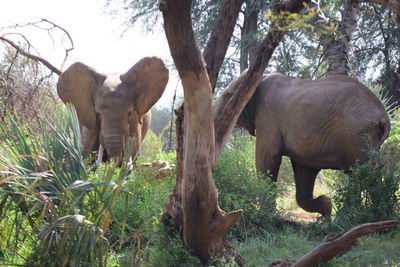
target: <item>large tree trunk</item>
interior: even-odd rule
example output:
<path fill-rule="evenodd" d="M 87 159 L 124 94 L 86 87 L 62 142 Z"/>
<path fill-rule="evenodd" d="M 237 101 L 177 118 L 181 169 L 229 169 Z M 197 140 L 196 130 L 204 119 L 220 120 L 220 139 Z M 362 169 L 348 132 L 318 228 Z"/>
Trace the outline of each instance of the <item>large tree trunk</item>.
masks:
<path fill-rule="evenodd" d="M 390 54 L 391 45 L 390 44 L 390 36 L 388 35 L 384 25 L 382 21 L 386 19 L 374 6 L 374 11 L 378 19 L 379 30 L 381 34 L 383 41 L 383 47 L 381 47 L 380 52 L 383 54 L 385 67 L 383 75 L 380 77 L 379 82 L 383 84 L 384 86 L 383 94 L 391 108 L 395 108 L 400 106 L 400 62 L 398 62 L 397 71 L 395 66 L 392 65 Z"/>
<path fill-rule="evenodd" d="M 183 161 L 181 183 L 182 232 L 185 243 L 193 250 L 194 254 L 204 260 L 208 259 L 211 254 L 222 249 L 222 237 L 236 222 L 242 214 L 242 210 L 226 213 L 219 208 L 218 201 L 218 194 L 212 176 L 211 168 L 213 163 L 214 153 L 214 127 L 212 117 L 212 90 L 203 58 L 196 43 L 192 27 L 190 14 L 191 6 L 191 1 L 173 0 L 166 0 L 160 2 L 160 8 L 163 13 L 165 30 L 172 56 L 179 73 L 184 90 L 184 116 Z"/>
<path fill-rule="evenodd" d="M 341 22 L 337 25 L 333 25 L 324 15 L 319 5 L 318 0 L 312 0 L 310 3 L 309 8 L 316 13 L 314 17 L 310 19 L 309 23 L 313 25 L 315 30 L 319 36 L 320 41 L 324 49 L 324 59 L 327 63 L 328 66 L 327 75 L 332 75 L 337 74 L 348 75 L 352 74 L 355 75 L 352 71 L 352 61 L 350 56 L 352 35 L 356 26 L 356 20 L 358 12 L 358 4 L 349 0 L 344 0 L 344 9 Z"/>
<path fill-rule="evenodd" d="M 181 229 L 185 243 L 203 260 L 207 260 L 213 252 L 221 251 L 225 244 L 222 238 L 225 232 L 233 226 L 242 214 L 242 210 L 226 213 L 219 208 L 217 191 L 212 176 L 212 170 L 214 163 L 230 133 L 241 110 L 253 93 L 270 58 L 275 48 L 286 32 L 279 31 L 279 27 L 273 26 L 259 49 L 255 60 L 237 89 L 239 94 L 235 93 L 227 104 L 227 109 L 230 109 L 232 105 L 236 105 L 225 119 L 231 121 L 218 124 L 218 138 L 214 138 L 214 124 L 212 108 L 212 88 L 203 59 L 195 41 L 190 15 L 190 9 L 191 1 L 175 0 L 162 0 L 159 7 L 163 13 L 165 30 L 173 59 L 178 70 L 184 90 L 184 111 L 178 110 L 177 136 L 178 140 L 178 171 L 177 182 L 163 218 L 171 217 L 174 221 L 175 225 Z M 297 11 L 303 9 L 302 0 L 293 0 L 285 4 L 278 5 L 276 11 Z M 216 116 L 217 122 L 224 119 L 224 113 Z M 218 150 L 215 154 L 215 140 L 218 141 Z M 234 30 L 230 27 L 224 27 L 225 31 Z M 283 26 L 281 21 L 278 21 L 279 26 Z M 215 47 L 215 51 L 223 51 Z"/>
<path fill-rule="evenodd" d="M 257 39 L 256 37 L 258 21 L 258 17 L 260 12 L 260 8 L 258 5 L 258 1 L 252 1 L 248 0 L 246 4 L 246 8 L 244 12 L 244 16 L 243 23 L 241 30 L 241 34 L 240 57 L 240 73 L 247 69 L 249 65 L 252 61 L 254 57 L 257 47 Z"/>

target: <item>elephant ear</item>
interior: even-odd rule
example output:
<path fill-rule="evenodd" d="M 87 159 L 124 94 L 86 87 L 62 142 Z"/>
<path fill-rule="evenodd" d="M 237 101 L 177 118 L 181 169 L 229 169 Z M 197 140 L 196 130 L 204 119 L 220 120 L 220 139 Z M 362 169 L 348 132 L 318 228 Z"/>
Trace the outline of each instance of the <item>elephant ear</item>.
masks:
<path fill-rule="evenodd" d="M 138 62 L 125 73 L 120 76 L 121 81 L 132 87 L 133 93 L 133 102 L 135 109 L 141 121 L 142 116 L 149 111 L 151 107 L 155 104 L 162 95 L 168 82 L 169 72 L 163 61 L 159 58 L 155 57 L 145 57 Z"/>
<path fill-rule="evenodd" d="M 93 131 L 96 129 L 96 115 L 93 97 L 97 87 L 101 85 L 106 78 L 104 75 L 99 73 L 90 67 L 82 63 L 78 62 L 73 64 L 64 72 L 60 76 L 57 83 L 57 92 L 59 96 L 64 103 L 71 103 L 75 107 L 79 121 L 82 124 L 89 129 Z"/>

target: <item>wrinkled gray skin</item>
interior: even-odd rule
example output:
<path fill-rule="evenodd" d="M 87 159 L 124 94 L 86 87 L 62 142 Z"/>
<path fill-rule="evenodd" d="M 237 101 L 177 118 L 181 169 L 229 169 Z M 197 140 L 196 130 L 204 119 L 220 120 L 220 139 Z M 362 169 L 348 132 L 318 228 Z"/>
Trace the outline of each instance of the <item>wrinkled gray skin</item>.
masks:
<path fill-rule="evenodd" d="M 140 144 L 146 135 L 151 119 L 151 108 L 161 96 L 165 89 L 168 79 L 168 70 L 161 59 L 154 57 L 147 57 L 142 59 L 122 75 L 114 73 L 105 75 L 80 62 L 72 64 L 60 77 L 57 84 L 57 93 L 65 103 L 72 103 L 77 112 L 81 130 L 84 157 L 88 156 L 91 151 L 98 150 L 100 145 L 105 149 L 105 157 L 116 157 L 119 162 L 127 142 L 133 139 L 133 144 L 131 158 L 135 159 L 138 153 Z"/>
<path fill-rule="evenodd" d="M 331 203 L 329 198 L 323 195 L 313 199 L 314 182 L 318 173 L 321 169 L 338 169 L 347 171 L 357 160 L 361 162 L 365 160 L 370 150 L 378 150 L 388 136 L 390 129 L 390 121 L 383 105 L 373 94 L 369 89 L 359 82 L 346 76 L 331 76 L 325 79 L 312 81 L 298 79 L 279 74 L 271 74 L 264 76 L 255 93 L 242 112 L 237 122 L 237 126 L 246 128 L 251 135 L 256 135 L 256 169 L 262 173 L 269 173 L 273 181 L 277 180 L 281 160 L 284 155 L 290 157 L 295 177 L 296 191 L 296 198 L 298 205 L 308 212 L 317 212 L 325 216 L 331 216 Z"/>

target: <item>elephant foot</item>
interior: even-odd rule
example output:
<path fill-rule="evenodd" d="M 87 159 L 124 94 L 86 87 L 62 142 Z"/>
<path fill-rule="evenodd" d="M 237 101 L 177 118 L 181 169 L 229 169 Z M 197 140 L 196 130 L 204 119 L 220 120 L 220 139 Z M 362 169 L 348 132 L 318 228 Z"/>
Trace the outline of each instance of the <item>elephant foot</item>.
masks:
<path fill-rule="evenodd" d="M 319 204 L 321 208 L 320 209 L 318 212 L 323 216 L 326 218 L 330 218 L 332 210 L 332 203 L 330 199 L 330 198 L 325 195 L 322 195 L 315 199 L 315 201 L 319 201 L 321 204 Z"/>
<path fill-rule="evenodd" d="M 323 217 L 328 218 L 330 218 L 332 209 L 332 204 L 330 198 L 324 195 L 322 195 L 314 199 L 298 199 L 297 202 L 300 207 L 309 212 L 316 212 L 320 213 Z"/>

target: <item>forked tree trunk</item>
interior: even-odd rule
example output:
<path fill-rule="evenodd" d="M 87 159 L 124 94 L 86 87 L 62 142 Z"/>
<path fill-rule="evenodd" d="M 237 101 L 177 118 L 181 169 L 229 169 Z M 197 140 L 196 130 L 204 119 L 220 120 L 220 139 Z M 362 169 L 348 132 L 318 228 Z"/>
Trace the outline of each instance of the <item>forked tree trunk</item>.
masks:
<path fill-rule="evenodd" d="M 160 2 L 160 8 L 163 13 L 165 30 L 172 56 L 179 73 L 184 90 L 184 114 L 183 161 L 181 183 L 182 232 L 185 243 L 193 250 L 194 254 L 204 260 L 208 259 L 212 253 L 222 249 L 222 237 L 236 222 L 242 214 L 242 210 L 226 213 L 219 208 L 218 201 L 218 194 L 212 176 L 212 167 L 214 155 L 214 127 L 212 117 L 212 90 L 203 58 L 196 44 L 190 17 L 191 1 L 175 0 L 166 0 Z"/>
<path fill-rule="evenodd" d="M 215 161 L 231 132 L 240 112 L 252 95 L 273 52 L 285 33 L 277 27 L 273 26 L 257 52 L 258 57 L 250 67 L 242 82 L 238 84 L 237 91 L 226 103 L 226 110 L 222 106 L 222 111 L 227 111 L 229 115 L 221 114 L 214 118 L 218 122 L 225 119 L 229 120 L 216 125 L 218 129 L 218 136 L 214 138 L 214 125 L 212 103 L 212 88 L 203 58 L 197 46 L 193 32 L 190 14 L 191 1 L 177 0 L 163 0 L 160 4 L 160 9 L 163 13 L 165 30 L 173 59 L 178 70 L 184 90 L 184 109 L 178 111 L 177 135 L 178 141 L 178 170 L 177 182 L 163 218 L 172 217 L 175 224 L 182 230 L 184 242 L 193 250 L 194 254 L 206 261 L 212 253 L 222 250 L 224 244 L 222 239 L 225 232 L 233 226 L 242 214 L 242 210 L 226 213 L 221 210 L 218 204 L 218 194 L 212 176 L 212 171 Z M 283 11 L 295 12 L 303 9 L 302 0 L 292 0 L 291 2 L 277 5 L 276 12 Z M 234 28 L 224 27 L 227 31 Z M 215 150 L 215 141 L 219 149 Z M 280 21 L 278 26 L 284 26 Z M 184 117 L 182 126 L 182 112 Z"/>

